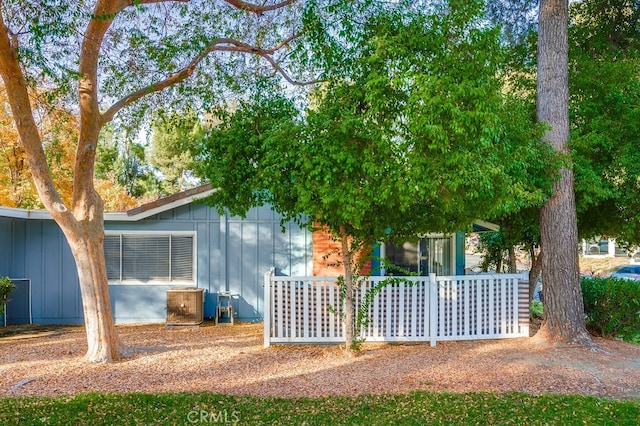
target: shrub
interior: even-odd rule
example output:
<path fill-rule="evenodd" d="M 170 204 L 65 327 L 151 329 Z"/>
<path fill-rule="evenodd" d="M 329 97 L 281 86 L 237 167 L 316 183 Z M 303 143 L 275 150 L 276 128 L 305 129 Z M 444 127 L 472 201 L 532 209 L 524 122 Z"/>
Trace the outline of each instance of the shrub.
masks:
<path fill-rule="evenodd" d="M 626 341 L 640 343 L 640 282 L 629 280 L 614 278 L 582 277 L 581 281 L 587 328 L 591 331 L 606 336 L 611 336 L 621 338 Z"/>
<path fill-rule="evenodd" d="M 543 317 L 543 303 L 539 301 L 535 300 L 532 300 L 530 306 L 530 316 L 531 320 L 538 319 L 542 319 Z"/>
<path fill-rule="evenodd" d="M 9 294 L 15 290 L 15 286 L 8 277 L 0 277 L 0 314 L 1 316 L 4 312 L 5 303 L 7 302 Z"/>

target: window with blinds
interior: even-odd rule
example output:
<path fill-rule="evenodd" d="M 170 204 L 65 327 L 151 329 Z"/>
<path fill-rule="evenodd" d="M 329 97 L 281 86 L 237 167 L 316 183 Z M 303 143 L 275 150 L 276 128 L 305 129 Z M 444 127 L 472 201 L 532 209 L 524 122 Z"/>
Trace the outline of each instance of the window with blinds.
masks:
<path fill-rule="evenodd" d="M 178 234 L 157 234 L 110 234 L 105 236 L 104 247 L 107 272 L 107 277 L 110 282 L 194 282 L 194 236 Z"/>

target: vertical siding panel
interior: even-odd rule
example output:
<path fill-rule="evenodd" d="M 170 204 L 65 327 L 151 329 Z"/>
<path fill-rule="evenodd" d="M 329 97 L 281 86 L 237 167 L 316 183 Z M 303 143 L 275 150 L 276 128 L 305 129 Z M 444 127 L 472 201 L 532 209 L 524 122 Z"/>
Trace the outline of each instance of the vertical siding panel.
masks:
<path fill-rule="evenodd" d="M 257 315 L 254 308 L 257 304 L 258 298 L 257 294 L 259 273 L 258 268 L 258 249 L 259 239 L 257 222 L 253 221 L 245 221 L 240 224 L 241 230 L 241 239 L 240 254 L 241 260 L 238 287 L 238 291 L 231 292 L 240 296 L 240 301 L 238 309 L 238 317 L 243 319 L 252 318 L 256 318 Z"/>
<path fill-rule="evenodd" d="M 31 271 L 27 270 L 27 221 L 23 220 L 13 220 L 11 230 L 12 245 L 11 250 L 11 263 L 9 266 L 9 274 L 14 277 L 19 278 L 30 278 Z"/>
<path fill-rule="evenodd" d="M 290 254 L 290 234 L 289 229 L 292 225 L 286 225 L 284 233 L 280 232 L 274 233 L 274 242 L 275 246 L 274 255 L 274 265 L 276 268 L 276 273 L 282 275 L 291 275 Z"/>
<path fill-rule="evenodd" d="M 10 266 L 12 262 L 12 249 L 13 245 L 12 230 L 12 220 L 3 218 L 0 218 L 0 276 L 13 276 Z"/>
<path fill-rule="evenodd" d="M 228 214 L 224 214 L 220 218 L 219 226 L 218 243 L 220 251 L 219 250 L 218 271 L 219 281 L 217 290 L 221 291 L 229 289 L 228 265 L 227 258 L 228 260 L 228 254 L 229 244 L 231 237 L 229 231 L 229 221 Z"/>
<path fill-rule="evenodd" d="M 201 204 L 188 204 L 133 222 L 107 221 L 105 228 L 113 231 L 154 232 L 194 231 L 196 236 L 196 284 L 214 294 L 218 291 L 228 289 L 244 298 L 236 312 L 245 319 L 262 319 L 265 310 L 262 283 L 263 274 L 272 266 L 278 267 L 278 273 L 308 275 L 312 267 L 312 244 L 311 233 L 293 224 L 287 224 L 287 233 L 280 232 L 279 217 L 267 206 L 252 210 L 245 221 L 238 218 L 228 219 L 227 215 L 222 219 L 215 209 Z M 10 252 L 5 253 L 7 249 L 0 249 L 0 272 L 19 278 L 31 278 L 33 286 L 33 312 L 35 321 L 48 319 L 66 322 L 65 317 L 74 322 L 83 315 L 76 268 L 64 239 L 56 224 L 50 220 L 0 218 L 0 238 L 11 241 Z M 214 315 L 215 296 L 209 295 L 205 303 L 205 316 Z M 154 304 L 159 296 L 164 305 L 166 295 L 151 291 Z M 127 306 L 136 306 L 137 296 L 126 299 Z M 152 288 L 142 285 L 140 295 Z M 134 293 L 121 291 L 121 296 Z"/>
<path fill-rule="evenodd" d="M 61 307 L 62 309 L 61 296 L 62 291 L 61 280 L 61 270 L 60 266 L 61 260 L 61 244 L 57 237 L 57 233 L 53 223 L 49 222 L 40 227 L 40 235 L 43 242 L 39 255 L 44 269 L 42 282 L 46 302 L 44 308 L 44 317 L 50 319 L 57 319 L 62 318 Z"/>
<path fill-rule="evenodd" d="M 240 283 L 242 267 L 242 223 L 235 221 L 229 221 L 227 229 L 228 229 L 226 252 L 227 289 L 233 293 L 238 293 L 241 287 Z"/>
<path fill-rule="evenodd" d="M 83 317 L 79 281 L 77 271 L 77 267 L 69 246 L 62 232 L 57 229 L 57 238 L 60 248 L 60 258 L 61 272 L 60 270 L 62 296 L 61 297 L 61 318 L 72 320 L 76 322 Z"/>
<path fill-rule="evenodd" d="M 273 222 L 260 222 L 258 225 L 258 243 L 257 248 L 258 252 L 258 256 L 256 264 L 256 271 L 257 277 L 263 276 L 273 265 L 274 247 Z M 266 308 L 264 302 L 260 286 L 260 282 L 259 279 L 256 283 L 258 287 L 255 289 L 257 297 L 255 307 L 257 317 L 263 316 Z"/>
<path fill-rule="evenodd" d="M 213 210 L 215 213 L 215 209 L 210 209 L 206 204 L 191 204 L 191 208 L 192 216 L 193 220 L 200 221 L 204 221 L 208 219 L 208 212 L 209 210 Z M 215 215 L 211 215 L 214 216 L 212 219 L 216 216 Z"/>
<path fill-rule="evenodd" d="M 25 226 L 24 235 L 24 267 L 26 272 L 32 280 L 32 297 L 33 321 L 36 323 L 41 322 L 45 316 L 45 302 L 48 302 L 45 292 L 45 288 L 43 284 L 43 269 L 42 244 L 42 224 L 37 221 L 31 221 Z"/>

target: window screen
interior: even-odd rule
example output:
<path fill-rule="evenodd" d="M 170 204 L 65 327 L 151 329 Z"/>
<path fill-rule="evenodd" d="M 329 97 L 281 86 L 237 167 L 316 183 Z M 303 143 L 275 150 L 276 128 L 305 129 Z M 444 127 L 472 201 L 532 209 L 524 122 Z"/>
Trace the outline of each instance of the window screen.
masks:
<path fill-rule="evenodd" d="M 109 281 L 122 279 L 120 273 L 121 265 L 120 235 L 106 235 L 104 242 L 104 247 L 107 275 Z"/>
<path fill-rule="evenodd" d="M 171 240 L 171 275 L 173 280 L 193 281 L 193 238 L 189 236 L 187 237 L 179 236 L 181 237 L 174 236 Z"/>
<path fill-rule="evenodd" d="M 123 234 L 121 235 L 106 235 L 105 240 L 105 258 L 107 265 L 107 276 L 110 281 L 159 282 L 186 281 L 193 281 L 194 259 L 193 236 L 150 234 Z"/>

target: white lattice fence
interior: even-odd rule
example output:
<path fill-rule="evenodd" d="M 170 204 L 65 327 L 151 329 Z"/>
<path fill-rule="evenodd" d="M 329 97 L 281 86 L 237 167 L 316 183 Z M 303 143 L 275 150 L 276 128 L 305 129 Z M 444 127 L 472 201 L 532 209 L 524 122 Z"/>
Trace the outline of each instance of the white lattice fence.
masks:
<path fill-rule="evenodd" d="M 399 277 L 391 284 L 383 283 L 386 277 L 374 277 L 358 281 L 356 296 L 358 310 L 366 291 L 376 288 L 380 289 L 368 307 L 369 324 L 361 331 L 361 336 L 370 341 L 429 341 L 433 345 L 439 340 L 454 340 L 504 338 L 528 336 L 528 283 L 526 274 L 505 274 L 437 277 L 433 274 L 428 277 Z M 269 273 L 265 275 L 265 305 L 264 338 L 265 346 L 275 343 L 327 343 L 344 341 L 341 316 L 344 308 L 340 302 L 340 288 L 335 277 L 280 277 Z"/>

